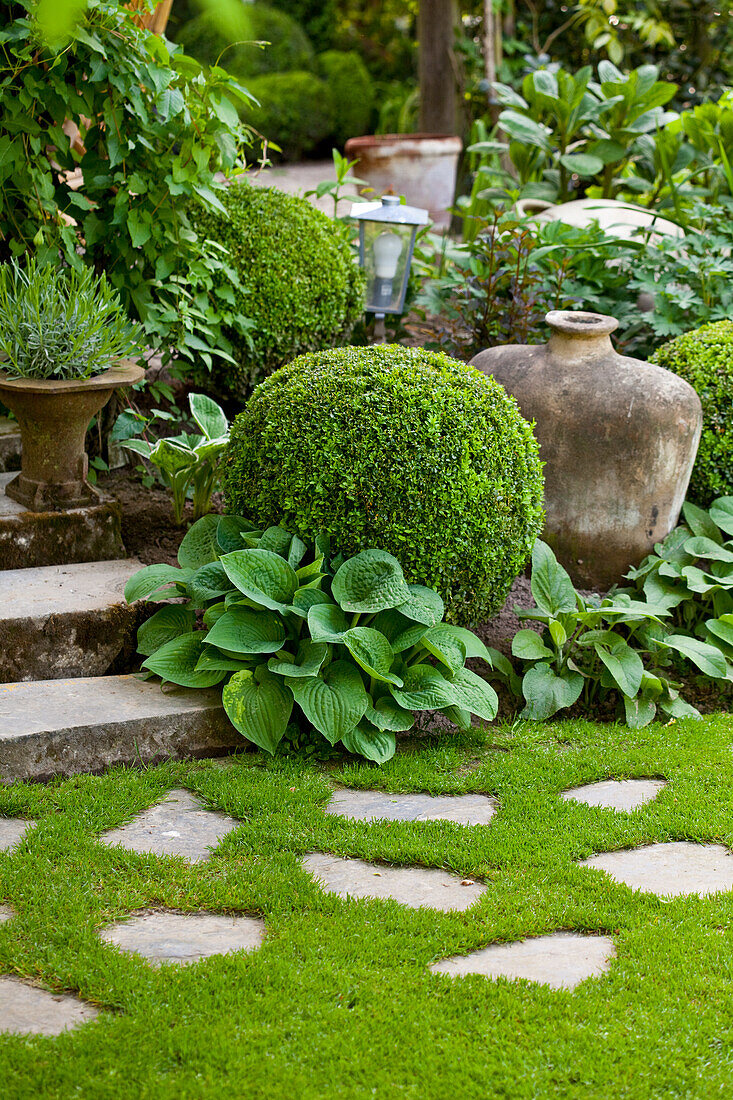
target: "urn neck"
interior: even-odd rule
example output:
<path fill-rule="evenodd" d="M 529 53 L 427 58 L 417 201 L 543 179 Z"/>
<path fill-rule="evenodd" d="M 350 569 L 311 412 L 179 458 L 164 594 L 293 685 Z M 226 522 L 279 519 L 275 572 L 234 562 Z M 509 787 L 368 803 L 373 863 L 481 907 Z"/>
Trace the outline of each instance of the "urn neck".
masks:
<path fill-rule="evenodd" d="M 577 311 L 550 311 L 545 319 L 552 332 L 547 346 L 551 354 L 565 359 L 580 360 L 592 360 L 605 357 L 614 351 L 610 335 L 618 327 L 618 321 L 614 318 L 606 315 Z"/>

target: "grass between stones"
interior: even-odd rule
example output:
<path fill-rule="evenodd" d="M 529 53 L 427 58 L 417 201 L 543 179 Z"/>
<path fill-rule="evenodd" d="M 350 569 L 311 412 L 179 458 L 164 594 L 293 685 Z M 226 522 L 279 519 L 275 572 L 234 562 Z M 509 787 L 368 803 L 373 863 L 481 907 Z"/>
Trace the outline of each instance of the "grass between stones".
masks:
<path fill-rule="evenodd" d="M 561 1097 L 602 1099 L 728 1096 L 733 1065 L 733 893 L 666 900 L 639 893 L 575 862 L 601 851 L 675 839 L 733 845 L 733 718 L 723 715 L 637 730 L 579 722 L 507 727 L 410 745 L 381 770 L 363 764 L 337 768 L 245 754 L 222 765 L 199 762 L 0 789 L 0 814 L 36 817 L 38 824 L 13 852 L 0 854 L 0 903 L 12 906 L 16 916 L 0 925 L 0 972 L 73 992 L 104 1010 L 98 1019 L 55 1039 L 0 1035 L 0 1081 L 6 1098 L 230 1098 L 413 1097 L 419 1100 Z M 263 916 L 268 934 L 260 950 L 156 969 L 99 941 L 100 927 L 144 906 Z M 428 972 L 432 960 L 558 929 L 611 935 L 618 951 L 608 973 L 569 992 L 476 976 L 454 979 Z M 462 914 L 410 909 L 390 901 L 345 901 L 321 891 L 299 865 L 305 851 L 443 868 L 489 884 L 477 906 Z M 181 785 L 241 822 L 207 862 L 197 864 L 106 848 L 97 839 Z M 323 808 L 334 786 L 440 793 L 482 792 L 496 797 L 500 809 L 489 826 L 469 828 L 446 822 L 360 823 L 324 814 Z M 629 815 L 560 799 L 562 790 L 599 779 L 644 776 L 670 780 L 657 798 Z"/>

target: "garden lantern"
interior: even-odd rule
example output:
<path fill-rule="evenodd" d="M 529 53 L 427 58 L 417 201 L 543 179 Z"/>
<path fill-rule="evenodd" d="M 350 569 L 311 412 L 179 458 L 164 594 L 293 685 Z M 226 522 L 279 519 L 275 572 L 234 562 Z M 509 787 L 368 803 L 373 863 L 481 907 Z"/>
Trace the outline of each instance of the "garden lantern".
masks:
<path fill-rule="evenodd" d="M 377 319 L 383 319 L 386 314 L 399 314 L 403 311 L 417 228 L 428 223 L 428 210 L 402 205 L 399 196 L 385 194 L 379 202 L 354 203 L 350 215 L 359 222 L 359 250 L 360 264 L 367 274 L 366 310 L 375 314 Z"/>

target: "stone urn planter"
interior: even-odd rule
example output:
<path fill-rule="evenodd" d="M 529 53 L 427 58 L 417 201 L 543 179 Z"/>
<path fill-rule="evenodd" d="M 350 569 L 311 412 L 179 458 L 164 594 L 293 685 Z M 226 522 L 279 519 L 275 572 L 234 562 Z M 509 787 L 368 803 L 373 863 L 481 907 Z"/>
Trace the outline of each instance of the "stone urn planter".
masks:
<path fill-rule="evenodd" d="M 345 153 L 348 159 L 357 161 L 354 171 L 357 176 L 367 181 L 379 197 L 387 191 L 404 196 L 406 204 L 427 209 L 436 228 L 447 229 L 450 223 L 449 208 L 454 202 L 458 161 L 462 148 L 462 140 L 456 136 L 436 134 L 387 134 L 351 138 L 346 142 Z"/>
<path fill-rule="evenodd" d="M 88 458 L 85 452 L 85 435 L 90 422 L 110 398 L 115 389 L 135 384 L 143 378 L 145 371 L 130 360 L 120 360 L 116 365 L 99 374 L 83 380 L 61 381 L 18 378 L 0 370 L 0 399 L 17 417 L 21 435 L 22 456 L 20 473 L 6 487 L 6 494 L 33 513 L 72 509 L 99 502 L 99 493 L 87 482 Z"/>
<path fill-rule="evenodd" d="M 553 311 L 546 318 L 552 334 L 548 343 L 541 346 L 507 345 L 482 351 L 470 363 L 498 380 L 516 399 L 525 418 L 534 421 L 546 482 L 546 537 L 578 587 L 606 591 L 676 526 L 701 436 L 702 412 L 698 396 L 690 385 L 668 370 L 616 353 L 609 337 L 619 324 L 613 317 L 583 312 Z"/>

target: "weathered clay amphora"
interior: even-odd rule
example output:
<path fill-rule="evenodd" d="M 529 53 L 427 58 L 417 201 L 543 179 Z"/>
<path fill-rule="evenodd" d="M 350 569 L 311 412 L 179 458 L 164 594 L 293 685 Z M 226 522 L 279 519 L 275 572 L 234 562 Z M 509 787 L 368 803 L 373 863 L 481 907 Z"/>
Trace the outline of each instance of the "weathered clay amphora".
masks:
<path fill-rule="evenodd" d="M 606 591 L 675 527 L 688 485 L 701 434 L 702 412 L 699 398 L 690 385 L 666 369 L 616 353 L 609 337 L 619 324 L 613 317 L 584 312 L 552 311 L 545 318 L 552 332 L 548 344 L 540 346 L 508 345 L 484 350 L 470 362 L 497 380 L 518 402 L 523 415 L 534 422 L 546 479 L 546 538 L 578 586 Z"/>

